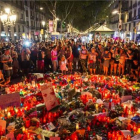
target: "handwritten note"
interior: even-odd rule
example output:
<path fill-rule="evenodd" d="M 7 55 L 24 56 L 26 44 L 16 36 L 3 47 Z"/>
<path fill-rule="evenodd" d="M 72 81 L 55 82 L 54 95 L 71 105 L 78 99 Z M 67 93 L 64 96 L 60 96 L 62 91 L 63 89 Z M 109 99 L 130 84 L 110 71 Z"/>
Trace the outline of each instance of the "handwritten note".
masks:
<path fill-rule="evenodd" d="M 55 95 L 54 88 L 53 90 L 52 84 L 50 81 L 49 83 L 42 85 L 41 88 L 42 95 L 47 109 L 48 111 L 59 105 L 58 101 Z"/>
<path fill-rule="evenodd" d="M 9 94 L 1 95 L 0 98 L 0 108 L 4 109 L 5 108 L 11 106 L 21 107 L 20 106 L 20 97 L 19 93 L 12 93 L 14 94 Z"/>

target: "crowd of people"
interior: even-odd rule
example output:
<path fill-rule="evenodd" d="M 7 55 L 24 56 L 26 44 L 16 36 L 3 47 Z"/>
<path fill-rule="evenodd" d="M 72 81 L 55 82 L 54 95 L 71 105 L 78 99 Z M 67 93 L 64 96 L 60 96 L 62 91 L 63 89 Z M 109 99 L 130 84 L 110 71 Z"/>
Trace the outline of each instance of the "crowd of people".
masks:
<path fill-rule="evenodd" d="M 84 44 L 79 37 L 75 42 L 75 39 L 58 40 L 46 42 L 34 43 L 28 43 L 28 46 L 24 41 L 13 44 L 14 43 L 1 43 L 0 60 L 0 85 L 6 84 L 10 82 L 11 77 L 15 77 L 21 75 L 27 74 L 30 72 L 38 72 L 42 73 L 49 72 L 61 72 L 64 74 L 70 74 L 76 71 L 79 72 L 93 74 L 116 75 L 120 76 L 128 74 L 135 80 L 139 80 L 140 56 L 140 51 L 138 46 L 133 42 L 125 42 L 112 39 L 114 38 L 109 38 L 103 41 L 98 39 L 94 39 L 89 43 Z"/>

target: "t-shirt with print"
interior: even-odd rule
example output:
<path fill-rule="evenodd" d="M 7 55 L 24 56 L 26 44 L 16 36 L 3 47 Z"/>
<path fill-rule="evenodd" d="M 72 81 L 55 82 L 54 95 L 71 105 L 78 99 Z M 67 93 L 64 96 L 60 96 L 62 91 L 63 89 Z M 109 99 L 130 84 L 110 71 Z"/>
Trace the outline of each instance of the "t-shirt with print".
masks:
<path fill-rule="evenodd" d="M 12 60 L 11 56 L 9 55 L 5 55 L 4 53 L 1 57 L 1 61 L 5 61 Z M 11 67 L 9 67 L 7 63 L 9 62 L 5 63 L 3 63 L 3 70 L 8 70 L 13 68 Z"/>

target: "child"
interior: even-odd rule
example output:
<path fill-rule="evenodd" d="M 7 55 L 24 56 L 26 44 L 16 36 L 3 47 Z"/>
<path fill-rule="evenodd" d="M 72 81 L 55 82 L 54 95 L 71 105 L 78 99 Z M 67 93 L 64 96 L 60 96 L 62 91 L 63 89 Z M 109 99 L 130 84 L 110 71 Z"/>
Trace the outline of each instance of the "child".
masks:
<path fill-rule="evenodd" d="M 96 58 L 98 54 L 95 52 L 95 48 L 92 48 L 91 51 L 91 53 L 89 53 L 88 61 L 89 63 L 89 68 L 90 74 L 92 74 L 92 70 L 95 75 L 96 67 Z"/>
<path fill-rule="evenodd" d="M 67 69 L 68 70 L 66 66 L 67 62 L 67 61 L 64 55 L 63 55 L 60 60 L 59 63 L 60 69 L 63 74 L 66 74 Z"/>

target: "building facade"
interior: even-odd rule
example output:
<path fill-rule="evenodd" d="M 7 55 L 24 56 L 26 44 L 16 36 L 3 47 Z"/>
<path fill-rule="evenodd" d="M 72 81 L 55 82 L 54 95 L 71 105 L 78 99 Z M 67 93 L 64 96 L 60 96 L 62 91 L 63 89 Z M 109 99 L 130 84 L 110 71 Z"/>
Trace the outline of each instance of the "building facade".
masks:
<path fill-rule="evenodd" d="M 114 2 L 111 6 L 111 11 L 115 10 L 113 9 L 118 9 L 121 15 L 121 21 L 122 19 L 121 25 L 121 29 L 119 32 L 119 14 L 113 15 L 110 16 L 110 20 L 109 27 L 116 31 L 115 32 L 114 37 L 121 37 L 122 39 L 129 40 L 139 41 L 140 35 L 140 0 L 114 0 Z M 121 9 L 120 7 L 121 5 Z"/>
<path fill-rule="evenodd" d="M 0 3 L 0 11 L 4 11 L 4 8 L 8 8 L 7 7 L 15 11 L 13 12 L 17 15 L 17 19 L 15 25 L 12 27 L 3 26 L 2 22 L 0 20 L 0 40 L 3 39 L 5 40 L 6 38 L 11 40 L 14 41 L 21 39 L 26 39 L 36 40 L 45 39 L 46 24 L 43 28 L 42 21 L 48 22 L 48 20 L 44 8 L 40 9 L 41 5 L 39 4 L 34 0 L 31 1 L 27 0 L 8 0 L 10 1 L 1 0 Z M 41 33 L 41 29 L 43 29 L 42 32 L 44 33 Z"/>

